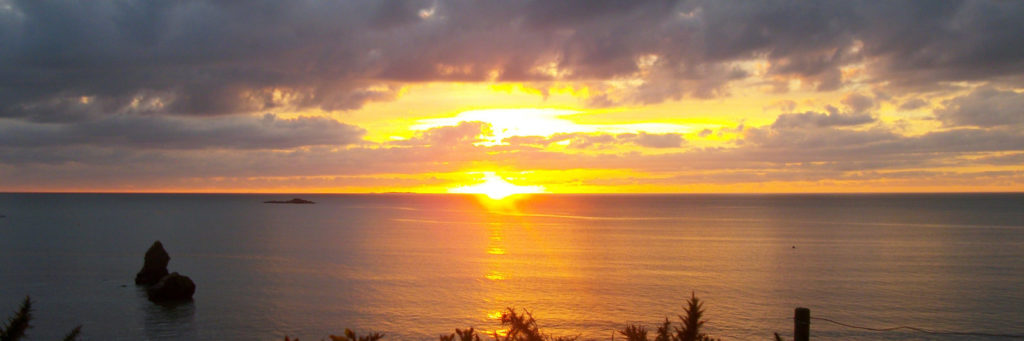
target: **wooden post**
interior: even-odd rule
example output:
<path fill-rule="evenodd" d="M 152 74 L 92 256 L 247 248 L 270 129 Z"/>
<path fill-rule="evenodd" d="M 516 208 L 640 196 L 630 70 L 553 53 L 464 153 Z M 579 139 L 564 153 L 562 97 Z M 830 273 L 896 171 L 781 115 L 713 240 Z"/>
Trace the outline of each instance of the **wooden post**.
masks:
<path fill-rule="evenodd" d="M 809 341 L 810 314 L 810 310 L 807 308 L 799 307 L 795 309 L 795 316 L 794 320 L 795 322 L 794 341 Z"/>

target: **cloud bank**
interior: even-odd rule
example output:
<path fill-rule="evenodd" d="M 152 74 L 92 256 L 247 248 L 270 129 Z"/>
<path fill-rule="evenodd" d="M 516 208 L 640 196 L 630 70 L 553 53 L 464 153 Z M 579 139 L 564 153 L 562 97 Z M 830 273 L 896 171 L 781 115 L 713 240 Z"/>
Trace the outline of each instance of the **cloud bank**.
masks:
<path fill-rule="evenodd" d="M 1012 186 L 1021 183 L 1019 161 L 1024 151 L 1024 43 L 1024 3 L 1012 1 L 814 1 L 512 1 L 486 2 L 462 0 L 348 1 L 70 1 L 0 0 L 0 190 L 136 188 L 150 182 L 189 187 L 210 179 L 249 179 L 295 176 L 330 177 L 434 174 L 485 166 L 525 170 L 585 168 L 628 171 L 650 175 L 648 181 L 703 182 L 757 181 L 761 179 L 817 181 L 931 174 L 952 179 L 969 173 Z M 809 104 L 788 99 L 775 107 L 779 112 L 769 124 L 675 132 L 563 133 L 546 136 L 506 136 L 497 146 L 480 143 L 499 134 L 485 122 L 468 122 L 416 132 L 411 138 L 378 143 L 365 140 L 368 122 L 346 122 L 346 116 L 371 104 L 399 101 L 407 86 L 432 82 L 496 83 L 520 82 L 543 91 L 564 86 L 582 90 L 578 105 L 597 108 L 642 107 L 682 101 L 729 100 L 739 92 L 785 97 L 789 93 L 845 94 L 837 103 Z M 699 141 L 722 138 L 713 146 Z"/>

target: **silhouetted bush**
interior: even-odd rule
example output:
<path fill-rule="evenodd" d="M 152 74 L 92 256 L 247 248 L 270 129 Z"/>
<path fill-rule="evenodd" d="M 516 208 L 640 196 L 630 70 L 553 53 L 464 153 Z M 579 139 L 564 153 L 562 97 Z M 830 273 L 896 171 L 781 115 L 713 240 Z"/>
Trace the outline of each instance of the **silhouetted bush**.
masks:
<path fill-rule="evenodd" d="M 572 341 L 577 340 L 580 336 L 566 337 L 554 337 L 550 335 L 543 335 L 540 331 L 535 319 L 530 312 L 524 309 L 522 314 L 517 314 L 514 308 L 507 308 L 507 311 L 502 314 L 501 319 L 502 326 L 508 328 L 508 333 L 501 339 L 497 333 L 493 335 L 496 340 L 503 341 Z"/>
<path fill-rule="evenodd" d="M 703 314 L 703 303 L 691 292 L 691 297 L 684 308 L 686 316 L 678 315 L 681 322 L 681 327 L 672 327 L 668 318 L 658 327 L 656 341 L 720 341 L 699 331 L 705 322 L 702 318 Z M 618 332 L 625 337 L 627 341 L 648 341 L 646 328 L 641 325 L 628 325 L 623 329 Z M 670 332 L 674 329 L 675 333 Z"/>
<path fill-rule="evenodd" d="M 460 341 L 479 341 L 481 340 L 474 330 L 475 329 L 471 327 L 465 330 L 459 329 L 455 329 L 455 333 L 447 335 L 440 335 L 440 341 L 455 341 L 455 337 L 458 336 Z"/>
<path fill-rule="evenodd" d="M 627 341 L 647 341 L 647 331 L 645 327 L 641 325 L 628 325 L 623 329 L 618 332 L 625 337 Z"/>
<path fill-rule="evenodd" d="M 30 321 L 32 317 L 31 310 L 31 299 L 27 296 L 19 308 L 15 313 L 0 330 L 0 341 L 13 341 L 20 340 L 25 337 L 27 330 L 31 328 Z M 81 331 L 81 326 L 77 326 L 62 339 L 68 341 L 76 340 Z"/>
<path fill-rule="evenodd" d="M 346 328 L 345 332 L 342 336 L 334 335 L 329 335 L 330 341 L 377 341 L 383 338 L 385 334 L 379 333 L 372 333 L 363 336 L 359 336 L 351 330 Z M 287 336 L 285 336 L 285 341 L 299 341 L 299 338 L 291 339 Z"/>
<path fill-rule="evenodd" d="M 667 317 L 657 328 L 657 333 L 654 341 L 721 341 L 699 331 L 705 322 L 702 318 L 704 313 L 703 304 L 692 292 L 684 307 L 685 316 L 679 314 L 680 326 L 675 328 Z M 530 312 L 524 309 L 522 313 L 517 312 L 514 308 L 507 308 L 500 318 L 501 325 L 508 331 L 502 335 L 495 331 L 491 336 L 497 341 L 576 341 L 580 335 L 568 337 L 556 337 L 542 333 L 536 321 Z M 443 334 L 439 336 L 439 341 L 482 341 L 473 327 L 466 329 L 455 329 L 455 333 L 449 334 Z M 628 341 L 648 341 L 648 331 L 644 325 L 629 324 L 624 329 L 617 331 Z M 366 336 L 360 337 L 347 328 L 344 336 L 329 335 L 331 341 L 378 341 L 385 335 L 378 333 L 373 333 Z M 284 341 L 299 341 L 298 339 L 292 340 L 286 336 Z"/>

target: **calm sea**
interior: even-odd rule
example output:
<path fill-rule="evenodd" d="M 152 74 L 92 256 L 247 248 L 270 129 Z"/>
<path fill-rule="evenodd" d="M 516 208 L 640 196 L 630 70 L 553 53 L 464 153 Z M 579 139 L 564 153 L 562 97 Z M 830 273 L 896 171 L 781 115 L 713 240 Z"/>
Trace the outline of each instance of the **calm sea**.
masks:
<path fill-rule="evenodd" d="M 487 332 L 501 328 L 495 319 L 507 306 L 530 310 L 546 332 L 557 335 L 582 334 L 584 339 L 610 340 L 614 331 L 628 323 L 654 324 L 667 317 L 675 321 L 691 291 L 705 301 L 706 332 L 728 340 L 771 340 L 773 331 L 792 338 L 794 307 L 810 307 L 812 316 L 871 327 L 909 326 L 937 330 L 1024 334 L 1024 194 L 826 195 L 539 195 L 513 202 L 493 203 L 466 195 L 300 195 L 316 205 L 269 205 L 260 202 L 293 195 L 0 194 L 0 267 L 0 318 L 13 311 L 27 294 L 35 301 L 32 340 L 54 340 L 82 323 L 87 340 L 282 340 L 285 335 L 313 341 L 347 329 L 385 332 L 390 340 L 436 340 L 437 335 L 470 325 Z M 132 282 L 152 241 L 161 240 L 171 256 L 170 269 L 192 277 L 198 287 L 193 303 L 169 307 L 150 304 Z M 964 338 L 906 331 L 879 332 L 851 329 L 814 319 L 810 328 L 814 340 L 960 340 Z"/>

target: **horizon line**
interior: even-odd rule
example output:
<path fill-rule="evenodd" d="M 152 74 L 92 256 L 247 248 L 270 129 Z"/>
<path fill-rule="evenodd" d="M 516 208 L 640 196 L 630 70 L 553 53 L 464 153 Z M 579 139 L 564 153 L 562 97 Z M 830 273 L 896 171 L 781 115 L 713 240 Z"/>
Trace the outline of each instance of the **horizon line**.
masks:
<path fill-rule="evenodd" d="M 520 196 L 543 195 L 861 195 L 884 194 L 1024 194 L 1024 191 L 1009 191 L 895 191 L 831 192 L 572 192 L 515 194 Z M 482 193 L 419 192 L 403 191 L 369 192 L 234 192 L 228 191 L 222 192 L 190 191 L 4 191 L 0 190 L 0 194 L 168 194 L 179 194 L 183 195 L 194 194 L 221 195 L 451 195 L 455 196 L 474 195 L 482 195 Z"/>

